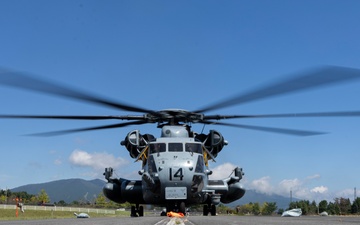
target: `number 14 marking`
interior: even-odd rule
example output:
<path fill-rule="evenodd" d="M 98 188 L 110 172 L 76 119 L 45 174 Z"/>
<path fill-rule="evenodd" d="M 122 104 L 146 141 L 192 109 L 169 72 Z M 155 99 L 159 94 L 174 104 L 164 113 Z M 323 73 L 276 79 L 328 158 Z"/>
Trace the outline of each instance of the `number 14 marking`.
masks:
<path fill-rule="evenodd" d="M 170 175 L 169 177 L 170 181 L 174 180 L 178 180 L 178 178 L 181 182 L 182 181 L 184 176 L 183 173 L 183 169 L 181 168 L 177 169 L 177 170 L 173 175 L 173 171 L 172 169 L 176 170 L 176 168 L 169 168 L 169 175 Z"/>

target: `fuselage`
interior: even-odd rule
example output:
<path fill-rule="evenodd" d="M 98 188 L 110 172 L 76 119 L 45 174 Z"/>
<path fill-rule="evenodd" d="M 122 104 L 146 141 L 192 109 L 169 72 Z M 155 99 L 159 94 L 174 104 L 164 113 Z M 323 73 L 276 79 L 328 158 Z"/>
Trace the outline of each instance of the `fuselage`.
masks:
<path fill-rule="evenodd" d="M 145 202 L 161 204 L 171 201 L 177 202 L 178 201 L 184 202 L 187 204 L 195 204 L 204 202 L 206 193 L 203 190 L 204 186 L 207 182 L 207 175 L 203 172 L 205 171 L 202 144 L 201 142 L 197 142 L 194 138 L 165 137 L 163 138 L 157 138 L 155 142 L 150 142 L 149 147 L 147 160 L 142 170 L 143 196 Z"/>

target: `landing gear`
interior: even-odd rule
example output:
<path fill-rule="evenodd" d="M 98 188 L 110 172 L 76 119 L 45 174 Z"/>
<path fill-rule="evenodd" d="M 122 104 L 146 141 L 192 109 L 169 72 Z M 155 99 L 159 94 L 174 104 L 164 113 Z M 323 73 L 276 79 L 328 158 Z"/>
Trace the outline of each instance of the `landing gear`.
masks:
<path fill-rule="evenodd" d="M 166 212 L 174 211 L 175 212 L 184 213 L 182 214 L 186 215 L 186 206 L 185 202 L 171 202 L 173 203 L 168 203 L 166 207 Z"/>
<path fill-rule="evenodd" d="M 216 216 L 216 206 L 212 204 L 208 204 L 210 205 L 204 205 L 203 208 L 203 216 L 208 216 L 209 213 L 209 211 L 212 216 Z"/>
<path fill-rule="evenodd" d="M 203 216 L 207 216 L 209 212 L 208 209 L 208 205 L 203 205 Z"/>
<path fill-rule="evenodd" d="M 130 216 L 133 217 L 143 217 L 144 213 L 144 209 L 143 206 L 139 206 L 139 204 L 136 204 L 136 206 L 131 206 L 131 212 Z"/>
<path fill-rule="evenodd" d="M 138 211 L 139 217 L 143 217 L 144 215 L 144 210 L 143 206 L 140 206 Z"/>
<path fill-rule="evenodd" d="M 216 216 L 216 206 L 215 205 L 211 205 L 211 209 L 210 212 L 212 216 Z"/>
<path fill-rule="evenodd" d="M 183 213 L 185 216 L 186 212 L 185 203 L 183 202 L 181 202 L 179 206 L 179 212 Z"/>

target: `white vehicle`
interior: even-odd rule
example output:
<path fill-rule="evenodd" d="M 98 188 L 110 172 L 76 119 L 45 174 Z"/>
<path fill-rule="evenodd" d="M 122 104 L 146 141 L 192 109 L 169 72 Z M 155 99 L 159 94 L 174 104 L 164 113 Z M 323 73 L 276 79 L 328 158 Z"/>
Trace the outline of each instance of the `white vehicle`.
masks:
<path fill-rule="evenodd" d="M 283 212 L 282 217 L 298 217 L 302 215 L 302 210 L 300 208 L 297 208 L 293 209 Z"/>

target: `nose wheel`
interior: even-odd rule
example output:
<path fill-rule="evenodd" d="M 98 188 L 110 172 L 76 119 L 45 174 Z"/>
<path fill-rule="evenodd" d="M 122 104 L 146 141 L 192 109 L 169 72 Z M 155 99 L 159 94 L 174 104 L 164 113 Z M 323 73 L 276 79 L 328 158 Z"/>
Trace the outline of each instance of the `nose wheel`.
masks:
<path fill-rule="evenodd" d="M 208 205 L 204 205 L 203 208 L 203 216 L 208 216 L 209 212 L 212 216 L 216 216 L 216 206 L 214 204 L 210 204 Z"/>
<path fill-rule="evenodd" d="M 133 217 L 143 217 L 144 213 L 144 209 L 143 206 L 139 206 L 139 204 L 136 204 L 136 206 L 131 206 L 131 212 L 130 216 Z"/>
<path fill-rule="evenodd" d="M 186 207 L 185 202 L 183 202 L 177 203 L 179 202 L 176 203 L 168 204 L 166 208 L 166 212 L 174 211 L 177 212 L 184 213 L 182 214 L 186 215 Z"/>
<path fill-rule="evenodd" d="M 186 210 L 185 203 L 183 202 L 181 202 L 179 206 L 179 212 L 183 213 L 185 215 L 186 214 Z"/>

